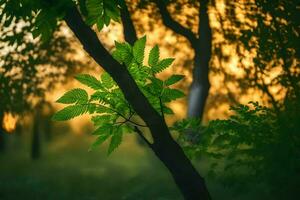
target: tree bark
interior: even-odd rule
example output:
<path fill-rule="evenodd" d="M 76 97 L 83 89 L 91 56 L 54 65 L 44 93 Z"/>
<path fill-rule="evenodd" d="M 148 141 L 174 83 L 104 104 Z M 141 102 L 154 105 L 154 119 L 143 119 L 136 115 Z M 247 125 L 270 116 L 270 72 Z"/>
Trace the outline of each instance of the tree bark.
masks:
<path fill-rule="evenodd" d="M 209 21 L 207 6 L 208 1 L 205 0 L 200 1 L 199 20 L 198 32 L 199 36 L 197 44 L 193 46 L 194 52 L 195 54 L 194 59 L 193 80 L 190 89 L 188 100 L 188 111 L 187 115 L 191 118 L 198 118 L 202 119 L 207 98 L 209 94 L 210 85 L 209 78 L 209 63 L 211 56 L 212 37 L 211 32 Z"/>
<path fill-rule="evenodd" d="M 167 9 L 166 3 L 162 0 L 155 0 L 157 6 L 161 15 L 164 25 L 171 29 L 176 33 L 181 35 L 189 41 L 194 52 L 194 57 L 193 80 L 190 89 L 188 99 L 188 107 L 187 116 L 191 118 L 198 118 L 202 119 L 206 101 L 209 93 L 210 84 L 208 76 L 209 74 L 209 61 L 211 57 L 211 41 L 212 43 L 211 31 L 207 9 L 208 0 L 200 0 L 199 18 L 198 33 L 198 37 L 190 30 L 184 27 L 172 18 L 170 14 Z"/>
<path fill-rule="evenodd" d="M 132 45 L 134 44 L 134 43 L 137 39 L 136 29 L 135 28 L 131 18 L 130 13 L 126 4 L 126 1 L 124 0 L 120 0 L 121 6 L 121 17 L 123 28 L 123 33 L 125 41 Z"/>
<path fill-rule="evenodd" d="M 83 21 L 77 9 L 73 7 L 69 9 L 64 19 L 81 43 L 83 47 L 92 58 L 109 73 L 119 86 L 128 102 L 132 105 L 137 114 L 142 118 L 149 128 L 154 142 L 151 147 L 157 156 L 164 164 L 168 168 L 176 183 L 185 198 L 189 200 L 202 199 L 209 199 L 209 194 L 203 179 L 193 166 L 190 161 L 186 156 L 181 148 L 173 139 L 170 134 L 167 126 L 164 120 L 151 105 L 143 94 L 139 89 L 136 83 L 127 70 L 125 66 L 121 65 L 116 61 L 112 57 L 103 46 L 98 39 L 96 34 Z"/>
<path fill-rule="evenodd" d="M 40 133 L 40 132 L 39 123 L 40 123 L 39 116 L 40 118 L 39 113 L 35 113 L 34 119 L 33 122 L 34 123 L 33 126 L 32 138 L 31 153 L 31 158 L 34 160 L 36 160 L 40 158 L 41 152 Z M 40 111 L 35 111 L 38 112 Z"/>
<path fill-rule="evenodd" d="M 5 138 L 3 124 L 3 120 L 4 114 L 2 113 L 0 113 L 0 153 L 3 153 L 5 150 Z"/>

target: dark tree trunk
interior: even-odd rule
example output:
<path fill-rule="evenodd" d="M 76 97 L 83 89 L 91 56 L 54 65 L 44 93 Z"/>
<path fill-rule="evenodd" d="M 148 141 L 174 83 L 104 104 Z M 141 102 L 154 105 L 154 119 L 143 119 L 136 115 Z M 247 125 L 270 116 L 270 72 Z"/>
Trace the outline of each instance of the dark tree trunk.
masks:
<path fill-rule="evenodd" d="M 48 115 L 47 118 L 46 118 L 44 123 L 42 124 L 44 125 L 43 128 L 45 134 L 45 138 L 47 142 L 50 142 L 52 139 L 52 123 Z"/>
<path fill-rule="evenodd" d="M 194 59 L 193 80 L 190 89 L 188 100 L 188 111 L 187 116 L 193 118 L 198 118 L 202 119 L 206 102 L 209 92 L 210 85 L 209 78 L 209 63 L 211 56 L 211 50 L 212 42 L 211 29 L 209 23 L 209 19 L 207 10 L 207 6 L 208 0 L 202 0 L 200 5 L 199 18 L 200 19 L 198 32 L 199 34 L 198 42 L 196 44 L 192 45 L 195 53 Z"/>
<path fill-rule="evenodd" d="M 32 139 L 31 150 L 31 158 L 34 160 L 39 159 L 41 154 L 41 150 L 40 135 L 40 129 L 39 122 L 40 122 L 39 118 L 39 114 L 37 114 L 34 116 L 33 125 Z M 37 112 L 39 112 L 38 110 Z"/>
<path fill-rule="evenodd" d="M 0 153 L 3 153 L 5 150 L 5 137 L 4 133 L 5 134 L 3 126 L 3 118 L 4 116 L 1 112 L 0 115 Z"/>
<path fill-rule="evenodd" d="M 121 17 L 123 28 L 123 32 L 125 41 L 132 45 L 133 45 L 136 40 L 137 40 L 137 36 L 135 28 L 133 23 L 131 19 L 130 13 L 126 4 L 125 0 L 120 0 L 121 4 Z"/>
<path fill-rule="evenodd" d="M 83 47 L 92 58 L 109 73 L 119 86 L 128 102 L 132 105 L 137 114 L 142 118 L 149 128 L 154 142 L 151 147 L 157 156 L 164 164 L 168 168 L 176 183 L 185 198 L 189 200 L 194 200 L 201 199 L 205 200 L 209 199 L 209 194 L 203 179 L 193 166 L 190 161 L 186 156 L 181 148 L 173 139 L 170 134 L 167 126 L 164 120 L 151 105 L 143 94 L 139 89 L 134 80 L 127 70 L 125 66 L 121 65 L 116 61 L 112 57 L 106 50 L 98 39 L 96 34 L 92 30 L 92 29 L 85 24 L 76 8 L 70 8 L 65 17 L 65 20 L 67 24 L 74 33 L 81 43 Z"/>

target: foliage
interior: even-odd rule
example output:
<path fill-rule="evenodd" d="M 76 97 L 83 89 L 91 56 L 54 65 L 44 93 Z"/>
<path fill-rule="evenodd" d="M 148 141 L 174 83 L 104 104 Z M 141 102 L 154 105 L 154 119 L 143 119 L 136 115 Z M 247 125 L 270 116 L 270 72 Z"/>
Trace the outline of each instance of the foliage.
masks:
<path fill-rule="evenodd" d="M 41 38 L 33 39 L 31 35 L 31 24 L 26 22 L 21 19 L 14 19 L 8 27 L 2 24 L 6 22 L 2 20 L 0 31 L 0 97 L 1 104 L 0 113 L 9 112 L 15 114 L 30 110 L 35 104 L 34 100 L 43 100 L 45 92 L 52 88 L 54 84 L 63 81 L 65 75 L 73 70 L 80 62 L 65 56 L 66 55 L 74 52 L 74 50 L 66 37 L 59 32 L 61 26 L 58 26 L 52 38 L 46 43 L 42 42 Z"/>
<path fill-rule="evenodd" d="M 233 53 L 231 52 L 226 53 L 221 51 L 224 44 L 236 47 L 236 52 L 240 60 L 236 65 L 243 74 L 237 77 L 235 72 L 228 72 L 228 69 L 212 69 L 215 70 L 220 70 L 224 73 L 225 79 L 225 87 L 231 83 L 236 84 L 240 91 L 243 93 L 249 92 L 249 88 L 254 88 L 262 93 L 269 104 L 278 110 L 282 102 L 291 95 L 299 95 L 300 88 L 298 83 L 300 79 L 299 66 L 299 57 L 300 53 L 299 44 L 300 25 L 299 20 L 299 1 L 274 1 L 256 0 L 249 2 L 242 2 L 226 1 L 225 16 L 219 13 L 218 17 L 220 22 L 221 30 L 217 30 L 225 37 L 225 40 L 215 45 L 214 52 L 220 64 L 229 60 Z M 228 92 L 233 100 L 237 102 L 241 94 L 236 92 L 231 94 L 228 88 Z M 251 65 L 244 64 L 250 61 Z M 243 18 L 238 17 L 241 13 Z M 241 10 L 237 11 L 238 6 Z"/>
<path fill-rule="evenodd" d="M 26 1 L 20 0 L 9 1 L 5 0 L 1 0 L 0 5 L 3 8 L 0 17 L 0 18 L 5 20 L 3 26 L 6 27 L 10 26 L 14 20 L 18 21 L 22 20 L 26 22 L 30 22 L 31 26 L 31 31 L 34 37 L 35 38 L 40 36 L 42 41 L 46 42 L 52 37 L 54 30 L 56 30 L 59 21 L 63 19 L 69 7 L 76 5 L 79 6 L 82 13 L 85 17 L 86 22 L 88 25 L 92 25 L 97 24 L 98 29 L 101 30 L 104 25 L 109 25 L 111 19 L 115 21 L 119 21 L 120 15 L 117 1 L 113 0 L 74 0 L 76 1 L 68 0 L 61 0 L 57 1 L 53 0 L 49 1 L 41 0 L 30 0 Z"/>
<path fill-rule="evenodd" d="M 108 155 L 121 144 L 123 133 L 133 132 L 137 126 L 146 127 L 136 121 L 137 116 L 132 106 L 128 103 L 120 89 L 107 72 L 104 72 L 99 79 L 87 74 L 81 74 L 76 76 L 77 80 L 93 90 L 93 94 L 89 96 L 85 90 L 77 88 L 67 92 L 60 98 L 57 102 L 69 105 L 58 112 L 53 116 L 53 120 L 60 121 L 68 120 L 85 113 L 92 115 L 91 119 L 97 129 L 92 133 L 98 137 L 91 148 L 96 147 L 111 137 L 110 145 L 108 149 Z M 184 96 L 182 91 L 169 87 L 182 79 L 183 75 L 172 75 L 164 81 L 156 77 L 156 74 L 162 71 L 170 66 L 174 59 L 169 58 L 163 59 L 159 59 L 159 46 L 153 47 L 149 55 L 149 67 L 143 64 L 145 53 L 146 37 L 142 37 L 132 46 L 127 43 L 120 43 L 116 42 L 116 48 L 113 52 L 113 57 L 119 62 L 125 65 L 131 75 L 135 80 L 138 86 L 154 108 L 162 115 L 169 114 L 173 114 L 173 110 L 166 105 L 168 103 Z"/>
<path fill-rule="evenodd" d="M 198 124 L 186 120 L 175 124 L 176 129 L 183 133 L 190 128 L 198 129 L 198 133 L 201 134 L 201 142 L 197 144 L 191 144 L 187 142 L 184 134 L 181 134 L 180 139 L 182 145 L 185 146 L 186 152 L 192 157 L 196 157 L 206 155 L 211 161 L 209 174 L 227 186 L 233 187 L 247 191 L 253 189 L 253 184 L 256 187 L 262 187 L 262 191 L 256 190 L 256 194 L 261 193 L 265 195 L 265 198 L 286 199 L 296 197 L 300 178 L 299 170 L 300 166 L 299 154 L 300 150 L 300 128 L 299 124 L 300 114 L 300 108 L 299 101 L 290 101 L 283 106 L 286 108 L 279 113 L 272 109 L 262 106 L 257 103 L 252 102 L 248 105 L 239 105 L 231 108 L 234 114 L 225 120 L 212 120 L 207 127 L 202 127 Z"/>

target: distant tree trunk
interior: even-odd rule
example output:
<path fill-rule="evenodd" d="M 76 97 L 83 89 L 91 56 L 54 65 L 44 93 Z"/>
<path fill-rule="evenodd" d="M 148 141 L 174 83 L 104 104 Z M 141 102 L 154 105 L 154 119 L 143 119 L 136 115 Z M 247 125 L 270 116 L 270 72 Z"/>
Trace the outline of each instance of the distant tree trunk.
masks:
<path fill-rule="evenodd" d="M 33 124 L 32 142 L 31 149 L 31 158 L 34 160 L 39 159 L 41 154 L 41 150 L 40 133 L 40 115 L 39 110 L 38 110 L 34 117 Z"/>
<path fill-rule="evenodd" d="M 4 114 L 2 113 L 0 113 L 0 153 L 3 153 L 5 150 L 5 137 L 4 133 L 5 134 L 3 126 L 3 120 Z"/>
<path fill-rule="evenodd" d="M 202 0 L 200 3 L 199 20 L 200 20 L 198 33 L 199 33 L 198 44 L 192 44 L 195 54 L 194 59 L 193 80 L 191 85 L 189 94 L 188 99 L 188 111 L 187 116 L 193 118 L 198 118 L 202 119 L 206 102 L 209 92 L 210 87 L 209 76 L 209 63 L 211 56 L 211 49 L 212 43 L 211 28 L 210 28 L 207 5 L 208 1 L 206 0 Z"/>
<path fill-rule="evenodd" d="M 44 123 L 42 124 L 44 125 L 43 128 L 45 134 L 45 138 L 47 142 L 50 142 L 52 139 L 52 123 L 48 115 L 47 118 L 46 118 Z"/>

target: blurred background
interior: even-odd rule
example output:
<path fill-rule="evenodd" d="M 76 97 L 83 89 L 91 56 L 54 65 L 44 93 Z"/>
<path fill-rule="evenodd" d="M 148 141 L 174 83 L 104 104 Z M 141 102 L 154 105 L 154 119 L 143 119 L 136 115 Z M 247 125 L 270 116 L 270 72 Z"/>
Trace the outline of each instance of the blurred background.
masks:
<path fill-rule="evenodd" d="M 106 155 L 107 143 L 92 151 L 87 151 L 95 138 L 91 134 L 93 127 L 88 116 L 82 116 L 67 122 L 53 122 L 50 117 L 62 106 L 54 102 L 71 88 L 84 87 L 72 77 L 79 73 L 88 73 L 100 78 L 102 70 L 84 51 L 79 43 L 65 24 L 61 23 L 54 33 L 54 37 L 45 45 L 39 38 L 33 39 L 30 32 L 30 24 L 16 20 L 9 27 L 1 26 L 0 35 L 0 123 L 0 199 L 121 199 L 173 199 L 183 199 L 167 170 L 141 140 L 134 134 L 128 134 L 120 147 L 110 156 Z M 114 41 L 129 41 L 147 35 L 147 54 L 152 46 L 159 44 L 161 58 L 172 57 L 176 58 L 172 67 L 158 75 L 162 77 L 175 73 L 185 75 L 185 79 L 175 86 L 185 92 L 188 97 L 169 104 L 175 114 L 167 117 L 167 123 L 171 124 L 186 117 L 196 117 L 201 119 L 204 125 L 215 119 L 227 119 L 232 113 L 229 109 L 231 105 L 245 104 L 252 101 L 281 112 L 288 101 L 299 97 L 299 18 L 299 1 L 264 1 L 260 0 L 240 1 L 217 0 L 205 1 L 195 1 L 185 0 L 171 1 L 166 4 L 148 0 L 127 1 L 121 13 L 122 23 L 113 22 L 98 33 L 99 38 L 110 52 L 114 47 Z M 265 199 L 263 186 L 259 191 L 255 188 L 238 191 L 209 176 L 209 159 L 199 156 L 193 160 L 200 173 L 204 175 L 213 199 Z M 193 112 L 194 107 L 187 100 L 198 91 L 205 91 L 199 94 L 197 113 Z M 297 114 L 292 120 L 300 122 Z M 200 43 L 193 44 L 195 38 L 199 39 Z M 299 104 L 292 109 L 299 110 Z M 299 137 L 291 141 L 299 141 Z"/>

